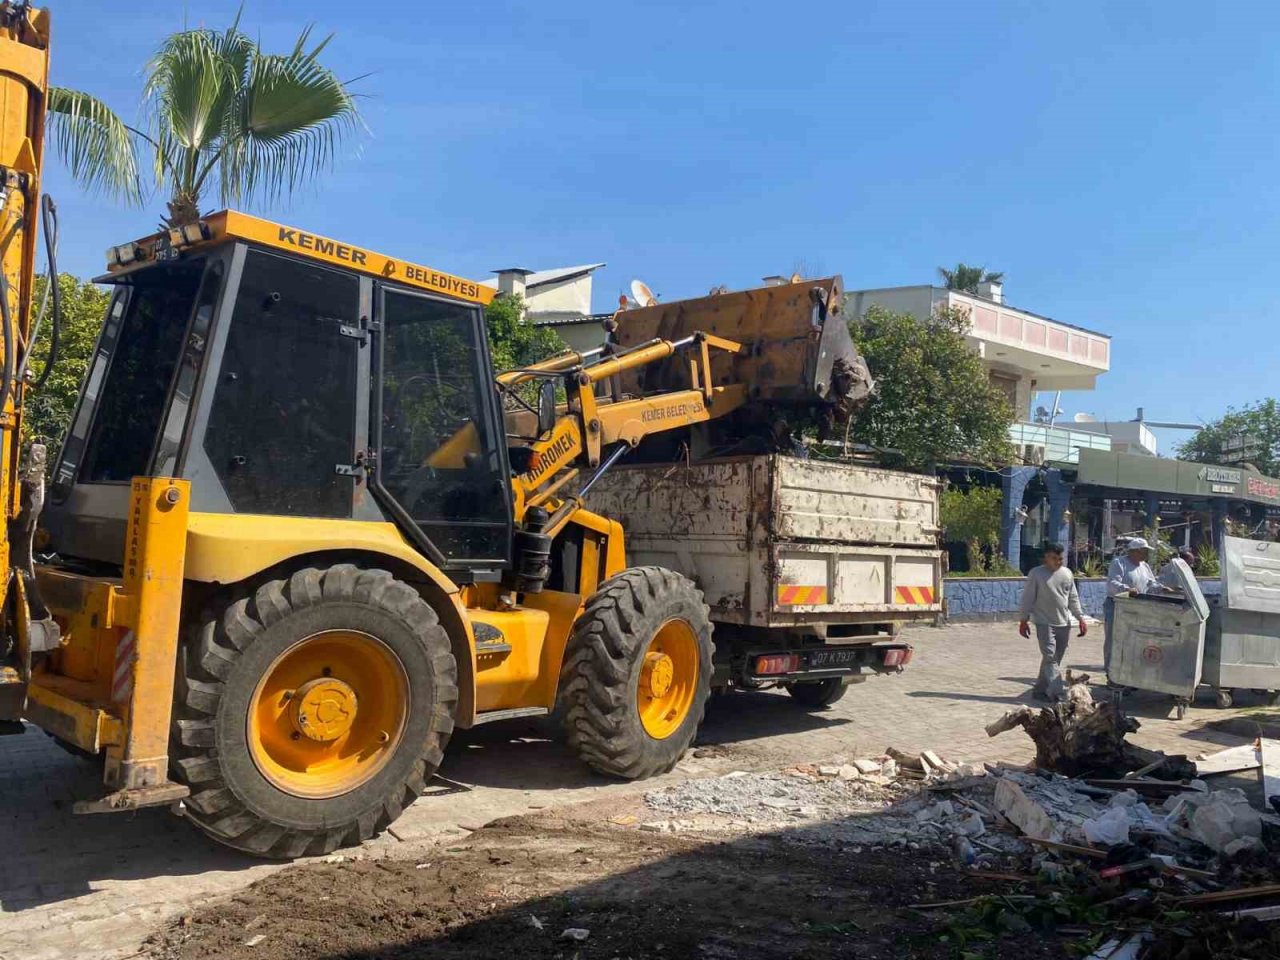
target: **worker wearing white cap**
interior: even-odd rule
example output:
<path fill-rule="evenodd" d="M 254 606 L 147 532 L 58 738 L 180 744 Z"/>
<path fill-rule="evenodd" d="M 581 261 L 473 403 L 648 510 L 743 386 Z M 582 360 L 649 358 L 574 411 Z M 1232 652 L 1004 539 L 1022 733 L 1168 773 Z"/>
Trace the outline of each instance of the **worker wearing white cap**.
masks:
<path fill-rule="evenodd" d="M 1143 537 L 1133 537 L 1126 544 L 1124 555 L 1118 555 L 1112 560 L 1108 570 L 1107 595 L 1104 605 L 1105 634 L 1104 639 L 1104 665 L 1110 683 L 1110 666 L 1112 651 L 1115 608 L 1114 597 L 1126 593 L 1146 593 L 1155 581 L 1155 575 L 1147 562 L 1149 543 Z"/>

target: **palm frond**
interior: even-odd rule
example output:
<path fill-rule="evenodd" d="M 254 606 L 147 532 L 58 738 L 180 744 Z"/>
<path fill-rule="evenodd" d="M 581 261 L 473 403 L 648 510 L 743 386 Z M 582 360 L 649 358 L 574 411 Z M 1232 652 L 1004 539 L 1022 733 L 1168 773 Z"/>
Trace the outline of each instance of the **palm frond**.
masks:
<path fill-rule="evenodd" d="M 101 101 L 83 92 L 59 87 L 50 87 L 48 91 L 48 125 L 55 148 L 75 179 L 88 189 L 99 191 L 130 204 L 139 204 L 143 198 L 143 190 L 138 168 L 134 135 L 123 121 Z"/>
<path fill-rule="evenodd" d="M 328 40 L 306 53 L 310 27 L 302 32 L 292 52 L 286 55 L 255 54 L 250 64 L 238 116 L 239 130 L 226 130 L 227 144 L 221 158 L 221 184 L 224 201 L 231 203 L 253 198 L 271 200 L 287 194 L 330 167 L 342 140 L 360 126 L 360 119 L 353 94 L 337 75 L 314 59 Z"/>

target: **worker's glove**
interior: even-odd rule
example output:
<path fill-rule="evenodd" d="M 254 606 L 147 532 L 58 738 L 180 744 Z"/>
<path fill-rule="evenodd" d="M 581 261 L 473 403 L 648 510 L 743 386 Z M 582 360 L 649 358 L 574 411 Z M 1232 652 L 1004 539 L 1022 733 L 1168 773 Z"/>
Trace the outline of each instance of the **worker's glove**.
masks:
<path fill-rule="evenodd" d="M 1018 628 L 1020 635 L 1024 638 L 1030 638 L 1031 632 L 1029 622 L 1024 620 L 1020 622 Z"/>

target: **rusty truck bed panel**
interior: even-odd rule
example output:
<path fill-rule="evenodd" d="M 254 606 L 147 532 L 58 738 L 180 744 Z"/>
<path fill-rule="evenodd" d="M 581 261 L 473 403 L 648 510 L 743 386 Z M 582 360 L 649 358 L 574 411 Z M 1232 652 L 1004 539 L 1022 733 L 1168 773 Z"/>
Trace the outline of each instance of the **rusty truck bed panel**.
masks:
<path fill-rule="evenodd" d="M 841 543 L 936 547 L 938 531 L 938 482 L 934 477 L 856 465 L 778 456 L 771 458 L 774 475 L 772 487 L 772 531 L 778 539 Z"/>
<path fill-rule="evenodd" d="M 628 553 L 633 563 L 662 565 L 685 573 L 701 587 L 716 621 L 768 627 L 789 627 L 812 623 L 907 620 L 933 616 L 941 607 L 940 553 L 936 546 L 938 484 L 934 478 L 854 464 L 812 461 L 778 455 L 716 459 L 702 464 L 620 467 L 604 478 L 591 492 L 591 508 L 619 520 L 626 531 Z"/>

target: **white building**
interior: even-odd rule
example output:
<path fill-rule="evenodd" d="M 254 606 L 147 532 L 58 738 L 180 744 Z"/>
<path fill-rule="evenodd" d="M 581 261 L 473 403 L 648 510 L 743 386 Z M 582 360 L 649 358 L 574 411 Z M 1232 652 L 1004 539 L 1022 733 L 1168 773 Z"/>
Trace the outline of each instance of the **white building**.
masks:
<path fill-rule="evenodd" d="M 533 271 L 521 268 L 506 268 L 495 271 L 496 278 L 482 283 L 498 290 L 500 294 L 519 295 L 524 298 L 526 320 L 536 325 L 549 326 L 556 330 L 571 348 L 582 351 L 603 344 L 602 316 L 592 315 L 592 274 L 606 263 L 593 263 L 541 271 Z"/>
<path fill-rule="evenodd" d="M 1071 425 L 1075 430 L 1093 432 L 1108 435 L 1111 440 L 1111 450 L 1115 452 L 1149 456 L 1158 456 L 1158 443 L 1156 435 L 1141 421 L 1099 421 L 1082 414 L 1077 416 Z"/>
<path fill-rule="evenodd" d="M 1001 283 L 988 282 L 981 285 L 979 295 L 926 285 L 847 291 L 849 309 L 860 319 L 872 305 L 926 319 L 947 306 L 964 309 L 972 320 L 967 340 L 983 360 L 992 383 L 1006 393 L 1019 419 L 1011 429 L 1011 438 L 1025 463 L 1076 463 L 1079 448 L 1112 449 L 1112 437 L 1092 424 L 1064 423 L 1050 411 L 1048 416 L 1036 417 L 1037 393 L 1094 389 L 1097 377 L 1110 369 L 1111 338 L 1107 335 L 1045 317 L 1004 303 Z"/>

